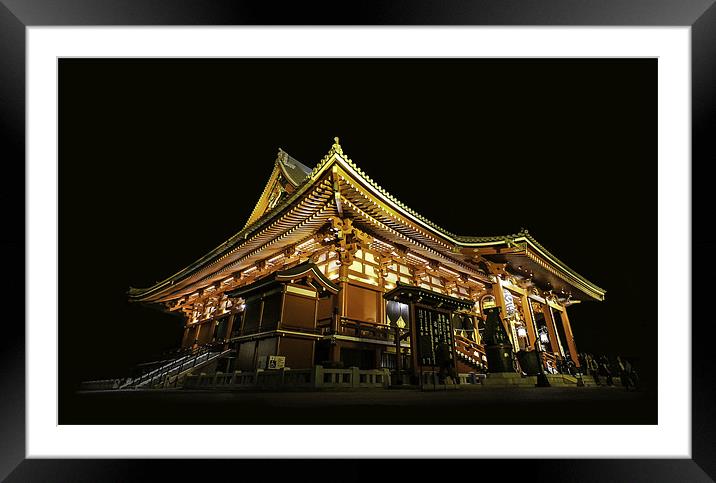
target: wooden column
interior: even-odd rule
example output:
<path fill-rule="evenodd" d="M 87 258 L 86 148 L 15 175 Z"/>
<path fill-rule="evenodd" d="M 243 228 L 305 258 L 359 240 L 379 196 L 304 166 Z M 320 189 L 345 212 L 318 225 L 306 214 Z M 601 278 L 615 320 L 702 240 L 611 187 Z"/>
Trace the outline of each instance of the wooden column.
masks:
<path fill-rule="evenodd" d="M 340 260 L 341 264 L 339 266 L 339 276 L 338 280 L 341 288 L 340 292 L 339 303 L 340 315 L 344 317 L 347 316 L 347 302 L 346 298 L 347 292 L 348 274 L 348 270 L 350 263 L 345 260 Z"/>
<path fill-rule="evenodd" d="M 579 359 L 575 341 L 573 335 L 571 328 L 571 324 L 568 317 L 566 307 L 564 307 L 561 313 L 563 326 L 567 340 L 568 348 L 569 346 L 570 357 L 577 367 L 580 367 Z"/>
<path fill-rule="evenodd" d="M 192 347 L 197 347 L 201 330 L 201 325 L 198 321 L 195 326 L 194 338 L 192 342 Z"/>
<path fill-rule="evenodd" d="M 234 321 L 237 314 L 236 312 L 232 312 L 229 317 L 227 323 L 227 327 L 225 333 L 225 340 L 227 340 L 231 338 L 231 334 L 233 329 Z"/>
<path fill-rule="evenodd" d="M 340 361 L 340 345 L 336 342 L 336 343 L 331 345 L 329 351 L 330 354 L 329 357 L 332 362 L 335 362 Z"/>
<path fill-rule="evenodd" d="M 377 273 L 377 278 L 378 286 L 380 290 L 378 293 L 379 300 L 378 301 L 378 311 L 376 319 L 377 323 L 387 324 L 386 300 L 382 297 L 386 293 L 385 284 L 385 280 L 382 274 L 381 266 L 380 265 L 381 255 L 377 254 L 377 260 L 378 265 L 375 269 Z"/>
<path fill-rule="evenodd" d="M 552 352 L 561 355 L 559 356 L 564 356 L 562 349 L 560 340 L 557 333 L 554 319 L 552 315 L 551 308 L 545 300 L 545 304 L 543 304 L 543 313 L 545 317 L 546 324 L 552 348 Z"/>
<path fill-rule="evenodd" d="M 345 281 L 339 281 L 340 290 L 337 299 L 337 307 L 335 321 L 334 333 L 340 333 L 341 317 L 347 317 L 347 287 L 348 283 Z"/>
<path fill-rule="evenodd" d="M 402 369 L 402 350 L 400 340 L 400 329 L 396 326 L 394 329 L 395 344 L 396 352 L 396 372 L 399 373 Z"/>
<path fill-rule="evenodd" d="M 240 312 L 237 313 L 235 318 L 234 325 L 238 325 L 238 329 L 239 335 L 243 335 L 243 327 L 245 316 L 245 309 Z"/>
<path fill-rule="evenodd" d="M 513 338 L 512 327 L 508 324 L 506 314 L 506 306 L 505 302 L 503 289 L 501 284 L 501 280 L 499 276 L 497 276 L 497 283 L 494 283 L 492 287 L 492 292 L 497 304 L 501 307 L 501 319 L 505 330 L 512 345 L 515 352 L 517 352 L 519 346 Z"/>
<path fill-rule="evenodd" d="M 419 361 L 418 353 L 419 339 L 419 335 L 417 329 L 417 323 L 414 304 L 409 305 L 410 309 L 409 322 L 411 350 L 412 366 L 412 371 L 416 378 L 420 378 L 420 371 L 421 367 Z"/>
<path fill-rule="evenodd" d="M 191 327 L 187 324 L 184 329 L 184 333 L 182 338 L 181 349 L 185 348 L 190 345 L 189 335 L 191 331 Z"/>
<path fill-rule="evenodd" d="M 528 336 L 531 342 L 531 347 L 536 350 L 536 345 L 538 337 L 536 330 L 536 325 L 533 316 L 530 304 L 529 295 L 526 291 L 525 294 L 522 295 L 521 300 L 524 318 L 524 322 L 527 327 Z"/>

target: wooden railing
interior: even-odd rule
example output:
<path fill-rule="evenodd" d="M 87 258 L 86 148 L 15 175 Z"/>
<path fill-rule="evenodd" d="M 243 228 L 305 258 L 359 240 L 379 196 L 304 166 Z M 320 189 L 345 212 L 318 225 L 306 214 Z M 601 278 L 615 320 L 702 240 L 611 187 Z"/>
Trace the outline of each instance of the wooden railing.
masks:
<path fill-rule="evenodd" d="M 485 359 L 482 358 L 485 356 L 485 351 L 482 345 L 464 337 L 458 335 L 454 335 L 455 347 L 459 355 L 463 357 L 467 362 L 471 362 L 473 364 L 486 364 Z"/>
<path fill-rule="evenodd" d="M 339 334 L 360 338 L 394 342 L 397 334 L 402 337 L 408 332 L 408 328 L 400 328 L 380 323 L 366 321 L 344 317 L 340 318 Z"/>
<path fill-rule="evenodd" d="M 319 335 L 325 332 L 322 325 L 315 328 L 289 325 L 281 322 L 280 324 L 271 328 L 261 327 L 257 327 L 247 330 L 243 329 L 240 331 L 234 331 L 229 341 L 239 338 L 239 337 L 252 335 L 270 331 L 279 331 L 284 330 L 286 331 L 297 332 L 315 335 Z"/>
<path fill-rule="evenodd" d="M 333 329 L 333 325 L 334 317 L 325 317 L 316 321 L 316 326 L 318 331 L 322 334 L 326 334 L 331 333 Z"/>
<path fill-rule="evenodd" d="M 542 352 L 541 350 L 543 368 L 544 366 L 545 370 L 547 368 L 547 364 L 548 360 L 550 364 L 552 368 L 556 369 L 557 367 L 557 360 L 556 355 L 550 352 L 547 352 L 543 350 Z"/>
<path fill-rule="evenodd" d="M 381 323 L 367 321 L 346 317 L 341 317 L 337 334 L 350 336 L 354 337 L 395 342 L 396 331 L 404 340 L 404 335 L 408 332 L 408 328 L 400 328 Z M 242 336 L 251 335 L 262 332 L 265 330 L 282 330 L 319 335 L 327 335 L 333 333 L 333 323 L 335 319 L 332 317 L 325 317 L 317 320 L 315 328 L 293 326 L 282 323 L 275 329 L 264 329 L 257 327 L 247 330 L 243 329 L 232 334 L 232 340 Z"/>

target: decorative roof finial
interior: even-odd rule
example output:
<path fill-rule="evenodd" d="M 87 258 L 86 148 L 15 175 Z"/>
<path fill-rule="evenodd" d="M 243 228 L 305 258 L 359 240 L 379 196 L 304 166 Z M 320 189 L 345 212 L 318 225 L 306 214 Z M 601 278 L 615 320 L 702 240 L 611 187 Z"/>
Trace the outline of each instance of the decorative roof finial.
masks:
<path fill-rule="evenodd" d="M 341 146 L 339 142 L 339 138 L 338 137 L 334 137 L 334 143 L 332 146 L 332 151 L 340 155 L 343 155 L 343 151 Z"/>
<path fill-rule="evenodd" d="M 283 149 L 279 147 L 277 158 L 280 162 L 286 163 L 288 159 L 288 155 Z"/>

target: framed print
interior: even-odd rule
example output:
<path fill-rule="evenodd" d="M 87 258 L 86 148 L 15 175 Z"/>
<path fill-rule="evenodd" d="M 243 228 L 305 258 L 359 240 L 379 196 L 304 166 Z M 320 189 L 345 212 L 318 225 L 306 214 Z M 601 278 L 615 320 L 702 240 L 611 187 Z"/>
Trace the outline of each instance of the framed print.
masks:
<path fill-rule="evenodd" d="M 696 314 L 709 298 L 693 297 L 692 260 L 703 260 L 693 274 L 708 273 L 711 240 L 700 228 L 710 201 L 690 180 L 709 181 L 699 168 L 713 156 L 714 8 L 709 2 L 583 5 L 549 2 L 539 7 L 457 3 L 438 8 L 426 3 L 265 8 L 248 2 L 134 6 L 5 1 L 1 8 L 6 179 L 9 210 L 2 244 L 15 277 L 2 277 L 9 307 L 25 307 L 6 324 L 3 476 L 12 481 L 67 479 L 142 479 L 142 462 L 191 480 L 208 471 L 265 470 L 268 458 L 288 458 L 309 472 L 318 463 L 296 459 L 332 458 L 331 466 L 360 478 L 417 460 L 464 459 L 449 467 L 509 467 L 511 476 L 546 472 L 561 480 L 710 481 L 714 473 L 707 318 Z M 274 465 L 273 475 L 292 476 L 297 466 Z M 368 468 L 367 458 L 405 458 Z"/>

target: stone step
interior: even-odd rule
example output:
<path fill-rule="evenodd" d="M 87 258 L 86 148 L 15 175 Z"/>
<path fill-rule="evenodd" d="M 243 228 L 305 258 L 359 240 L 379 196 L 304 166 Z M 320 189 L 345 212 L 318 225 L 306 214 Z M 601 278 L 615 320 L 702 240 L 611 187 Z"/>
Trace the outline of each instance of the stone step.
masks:
<path fill-rule="evenodd" d="M 589 375 L 584 375 L 582 376 L 582 380 L 583 382 L 585 387 L 593 387 L 598 386 L 593 376 Z"/>
<path fill-rule="evenodd" d="M 489 373 L 486 378 L 482 381 L 482 385 L 493 387 L 534 387 L 536 384 L 536 376 L 531 376 L 523 377 L 519 374 L 515 373 Z"/>

